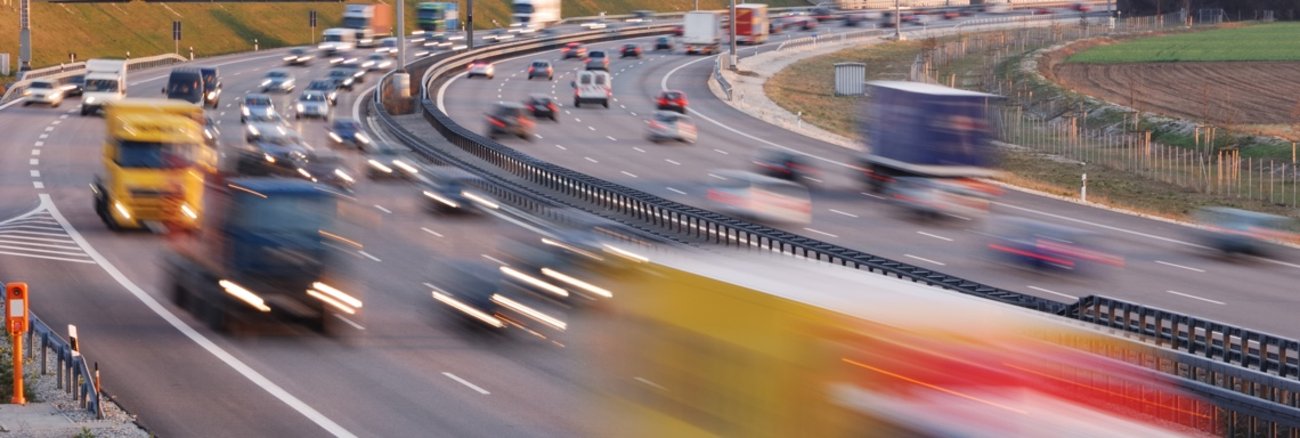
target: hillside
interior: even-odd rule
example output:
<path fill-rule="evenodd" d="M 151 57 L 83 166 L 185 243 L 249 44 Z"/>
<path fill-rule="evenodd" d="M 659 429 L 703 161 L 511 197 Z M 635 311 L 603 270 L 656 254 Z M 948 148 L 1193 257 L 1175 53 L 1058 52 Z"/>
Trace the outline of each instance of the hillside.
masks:
<path fill-rule="evenodd" d="M 318 10 L 318 32 L 339 23 L 343 3 L 148 3 L 137 1 L 128 3 L 60 4 L 33 1 L 31 5 L 34 67 L 54 65 L 67 60 L 69 51 L 76 52 L 78 59 L 97 57 L 124 57 L 127 51 L 138 57 L 172 51 L 171 22 L 179 19 L 183 25 L 182 54 L 192 45 L 198 57 L 251 50 L 253 38 L 258 39 L 262 49 L 310 43 L 312 36 L 308 24 L 308 10 Z M 564 0 L 564 16 L 591 16 L 603 11 L 612 15 L 643 9 L 662 11 L 687 10 L 695 5 L 693 0 Z M 4 7 L 6 20 L 0 20 L 0 51 L 11 54 L 11 69 L 17 70 L 18 24 L 16 7 Z M 476 2 L 476 28 L 491 28 L 493 18 L 504 24 L 509 22 L 509 2 Z M 700 8 L 723 8 L 727 3 L 721 0 L 700 0 Z M 415 1 L 408 1 L 408 29 L 413 30 Z M 804 0 L 778 0 L 772 6 L 808 5 Z"/>

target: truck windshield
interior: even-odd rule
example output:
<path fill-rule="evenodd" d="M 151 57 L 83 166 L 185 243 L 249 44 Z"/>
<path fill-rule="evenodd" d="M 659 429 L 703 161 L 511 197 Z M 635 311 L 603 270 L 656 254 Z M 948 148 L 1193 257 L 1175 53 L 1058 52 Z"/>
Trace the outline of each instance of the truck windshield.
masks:
<path fill-rule="evenodd" d="M 343 27 L 347 28 L 356 29 L 361 29 L 366 28 L 369 24 L 369 20 L 364 17 L 344 17 L 343 22 Z"/>
<path fill-rule="evenodd" d="M 335 212 L 335 201 L 331 198 L 314 194 L 310 197 L 296 197 L 289 195 L 271 197 L 267 200 L 257 199 L 248 199 L 246 208 L 238 209 L 239 213 L 233 220 L 231 224 L 240 229 L 270 231 L 289 233 L 310 233 L 316 236 L 319 230 L 330 228 Z"/>
<path fill-rule="evenodd" d="M 118 89 L 118 81 L 109 79 L 87 79 L 84 88 L 84 92 L 116 92 Z"/>
<path fill-rule="evenodd" d="M 339 34 L 332 34 L 326 33 L 323 38 L 323 41 L 328 42 L 343 42 L 343 37 Z"/>
<path fill-rule="evenodd" d="M 119 141 L 116 163 L 123 168 L 178 169 L 189 167 L 193 164 L 191 154 L 198 146 L 191 144 L 170 144 L 166 143 L 125 141 Z"/>
<path fill-rule="evenodd" d="M 523 4 L 517 3 L 513 5 L 513 13 L 518 14 L 532 14 L 535 10 L 533 4 Z"/>

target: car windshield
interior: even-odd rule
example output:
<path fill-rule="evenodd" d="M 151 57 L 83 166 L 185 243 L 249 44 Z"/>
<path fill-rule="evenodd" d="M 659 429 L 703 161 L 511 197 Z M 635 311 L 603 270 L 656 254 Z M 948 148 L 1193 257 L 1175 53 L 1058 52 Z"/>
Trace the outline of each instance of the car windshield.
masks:
<path fill-rule="evenodd" d="M 336 69 L 329 72 L 329 77 L 334 78 L 346 78 L 351 76 L 351 73 L 340 69 Z"/>
<path fill-rule="evenodd" d="M 273 123 L 278 123 L 284 121 L 279 115 L 272 111 L 267 112 L 262 114 L 254 114 L 250 115 L 247 119 L 254 122 Z"/>
<path fill-rule="evenodd" d="M 355 131 L 359 129 L 359 125 L 355 121 L 348 119 L 340 119 L 333 122 L 332 129 L 336 131 L 342 131 L 346 132 Z"/>
<path fill-rule="evenodd" d="M 118 88 L 118 81 L 109 79 L 91 79 L 86 81 L 84 88 L 86 92 L 115 92 Z"/>
<path fill-rule="evenodd" d="M 197 82 L 183 81 L 170 82 L 166 95 L 170 99 L 180 99 L 192 102 L 198 102 L 202 97 L 203 90 L 201 83 Z"/>
<path fill-rule="evenodd" d="M 325 96 L 320 93 L 304 93 L 300 98 L 301 101 L 314 102 L 322 102 L 326 100 Z"/>
<path fill-rule="evenodd" d="M 333 84 L 331 82 L 323 81 L 314 81 L 310 83 L 308 89 L 311 90 L 329 90 L 333 88 Z"/>
<path fill-rule="evenodd" d="M 533 62 L 533 67 L 542 68 L 546 68 L 550 65 L 549 64 L 543 61 Z"/>
<path fill-rule="evenodd" d="M 520 109 L 515 107 L 507 106 L 497 106 L 493 112 L 494 115 L 500 117 L 513 117 L 518 116 Z"/>
<path fill-rule="evenodd" d="M 280 79 L 288 77 L 288 75 L 286 72 L 278 71 L 272 71 L 267 74 L 267 78 L 276 79 Z"/>
<path fill-rule="evenodd" d="M 296 49 L 291 49 L 290 53 L 294 55 L 301 55 L 306 53 L 307 52 L 303 49 L 299 48 L 294 48 Z"/>
<path fill-rule="evenodd" d="M 605 57 L 605 53 L 602 51 L 592 51 L 589 53 L 589 57 L 594 58 L 601 58 Z"/>
<path fill-rule="evenodd" d="M 32 82 L 29 87 L 33 89 L 49 89 L 53 88 L 53 84 L 48 82 Z"/>
<path fill-rule="evenodd" d="M 192 163 L 188 153 L 198 146 L 189 144 L 171 144 L 152 142 L 120 141 L 118 145 L 117 157 L 115 161 L 119 166 L 126 168 L 175 169 L 189 167 Z"/>
<path fill-rule="evenodd" d="M 664 94 L 664 97 L 669 100 L 676 100 L 681 98 L 682 97 L 681 93 L 672 92 L 668 92 Z"/>
<path fill-rule="evenodd" d="M 270 98 L 264 97 L 250 97 L 245 99 L 245 106 L 254 107 L 272 106 Z"/>
<path fill-rule="evenodd" d="M 75 84 L 84 84 L 86 80 L 84 76 L 83 76 L 77 75 L 79 76 L 73 76 L 69 78 L 68 79 L 68 83 Z"/>
<path fill-rule="evenodd" d="M 235 214 L 229 225 L 242 229 L 253 229 L 266 231 L 295 232 L 305 232 L 315 236 L 323 229 L 330 227 L 336 208 L 335 200 L 331 197 L 319 196 L 306 197 L 289 195 L 287 196 L 276 196 L 263 199 L 245 195 L 244 208 L 234 209 Z"/>
<path fill-rule="evenodd" d="M 671 113 L 659 112 L 654 115 L 655 120 L 659 122 L 668 123 L 675 123 L 678 119 L 677 115 Z"/>
<path fill-rule="evenodd" d="M 374 54 L 369 56 L 370 61 L 371 60 L 375 60 L 380 61 L 387 59 L 385 55 L 378 54 Z"/>

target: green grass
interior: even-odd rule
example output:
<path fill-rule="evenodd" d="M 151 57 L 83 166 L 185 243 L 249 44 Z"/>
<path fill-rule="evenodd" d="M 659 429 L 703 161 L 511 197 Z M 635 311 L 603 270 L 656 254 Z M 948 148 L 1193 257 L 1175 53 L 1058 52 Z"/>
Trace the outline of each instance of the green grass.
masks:
<path fill-rule="evenodd" d="M 1189 62 L 1264 61 L 1300 61 L 1300 38 L 1300 23 L 1286 22 L 1219 29 L 1135 39 L 1096 47 L 1073 55 L 1066 61 L 1074 63 L 1096 63 Z"/>
<path fill-rule="evenodd" d="M 69 52 L 76 52 L 79 60 L 100 57 L 124 57 L 129 50 L 134 58 L 172 52 L 171 22 L 179 19 L 183 25 L 182 54 L 188 54 L 188 47 L 193 46 L 198 57 L 251 50 L 254 38 L 258 38 L 261 49 L 311 43 L 313 35 L 308 25 L 308 10 L 318 11 L 317 42 L 319 33 L 341 22 L 343 3 L 148 3 L 144 2 L 85 4 L 59 4 L 33 1 L 31 5 L 31 22 L 33 26 L 33 67 L 38 68 L 67 62 Z M 563 3 L 564 16 L 591 16 L 603 11 L 610 15 L 627 14 L 634 10 L 645 9 L 668 12 L 690 10 L 694 4 L 693 0 L 568 0 Z M 490 28 L 494 19 L 503 25 L 509 23 L 509 1 L 475 3 L 475 28 Z M 11 10 L 10 19 L 0 20 L 0 52 L 11 53 L 11 70 L 17 70 L 18 24 L 15 10 Z M 419 1 L 407 1 L 407 31 L 416 29 L 415 8 Z M 722 0 L 701 0 L 700 8 L 721 9 L 728 4 Z M 769 3 L 773 6 L 802 6 L 810 4 L 802 0 L 779 0 Z M 461 2 L 461 20 L 465 17 L 464 2 Z"/>

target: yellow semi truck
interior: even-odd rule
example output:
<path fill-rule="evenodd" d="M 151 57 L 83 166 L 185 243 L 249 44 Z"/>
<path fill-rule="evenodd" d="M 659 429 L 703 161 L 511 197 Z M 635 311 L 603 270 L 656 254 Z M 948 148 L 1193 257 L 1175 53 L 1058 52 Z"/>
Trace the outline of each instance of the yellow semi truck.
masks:
<path fill-rule="evenodd" d="M 202 194 L 206 176 L 216 170 L 217 160 L 216 150 L 205 144 L 202 128 L 203 112 L 200 106 L 186 102 L 158 99 L 124 99 L 107 104 L 104 109 L 107 131 L 102 153 L 103 169 L 95 178 L 91 186 L 96 212 L 110 229 L 193 229 L 198 227 L 202 209 Z"/>

